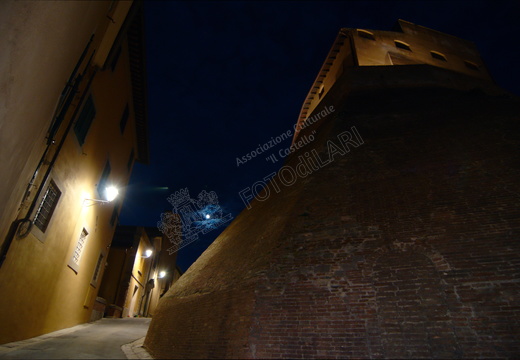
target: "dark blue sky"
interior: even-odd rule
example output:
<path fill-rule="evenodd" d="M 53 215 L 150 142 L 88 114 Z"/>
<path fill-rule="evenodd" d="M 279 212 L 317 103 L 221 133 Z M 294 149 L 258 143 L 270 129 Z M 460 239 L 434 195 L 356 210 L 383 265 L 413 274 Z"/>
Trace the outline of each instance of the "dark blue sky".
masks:
<path fill-rule="evenodd" d="M 297 119 L 303 101 L 341 27 L 390 30 L 398 18 L 472 41 L 476 44 L 498 85 L 516 94 L 520 94 L 519 75 L 520 54 L 517 37 L 520 32 L 518 17 L 520 6 L 512 1 L 422 1 L 276 2 L 201 2 L 145 1 L 150 149 L 151 155 L 150 165 L 135 164 L 120 219 L 122 225 L 156 226 L 162 212 L 172 209 L 166 199 L 172 192 L 188 187 L 192 198 L 196 198 L 201 190 L 215 191 L 224 212 L 235 216 L 245 207 L 237 192 L 279 168 L 283 162 L 269 163 L 262 155 L 238 167 L 236 158 L 245 155 L 271 139 L 291 129 Z M 184 271 L 224 229 L 218 228 L 180 251 L 177 263 Z M 275 148 L 276 152 L 291 143 L 287 140 Z"/>

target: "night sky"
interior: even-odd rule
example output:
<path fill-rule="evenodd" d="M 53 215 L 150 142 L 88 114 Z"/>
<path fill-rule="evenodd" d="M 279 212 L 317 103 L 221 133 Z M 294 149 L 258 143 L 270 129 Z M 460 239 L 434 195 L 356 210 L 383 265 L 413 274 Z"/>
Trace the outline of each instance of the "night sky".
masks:
<path fill-rule="evenodd" d="M 162 213 L 172 208 L 166 199 L 170 194 L 186 187 L 194 200 L 202 190 L 215 191 L 224 214 L 238 215 L 244 207 L 238 192 L 282 167 L 282 159 L 275 163 L 267 161 L 265 157 L 291 145 L 288 139 L 262 155 L 237 166 L 237 160 L 271 139 L 291 129 L 297 120 L 301 106 L 338 32 L 341 27 L 390 30 L 399 18 L 474 42 L 498 85 L 515 94 L 520 95 L 519 77 L 520 53 L 518 46 L 520 5 L 512 1 L 420 1 L 278 2 L 190 2 L 145 1 L 150 163 L 146 165 L 136 163 L 126 194 L 120 219 L 122 225 L 156 226 Z M 186 270 L 223 230 L 225 226 L 212 231 L 181 250 L 177 261 L 182 270 Z"/>

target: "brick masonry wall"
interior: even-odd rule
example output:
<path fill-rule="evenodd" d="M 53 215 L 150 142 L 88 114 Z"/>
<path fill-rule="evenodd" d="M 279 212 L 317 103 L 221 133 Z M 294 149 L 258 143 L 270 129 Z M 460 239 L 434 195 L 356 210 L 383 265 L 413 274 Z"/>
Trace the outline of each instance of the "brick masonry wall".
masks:
<path fill-rule="evenodd" d="M 332 91 L 324 101 L 335 105 L 337 112 L 301 134 L 317 130 L 317 139 L 293 155 L 285 164 L 295 167 L 305 152 L 315 149 L 324 159 L 328 156 L 327 140 L 336 141 L 338 134 L 355 126 L 364 142 L 344 155 L 336 154 L 334 161 L 277 193 L 270 183 L 270 196 L 265 202 L 255 201 L 251 210 L 245 210 L 171 289 L 161 302 L 158 316 L 153 319 L 145 344 L 156 357 L 179 358 L 480 358 L 520 356 L 520 241 L 520 166 L 519 145 L 520 103 L 516 98 L 442 89 L 385 89 L 345 94 Z"/>
<path fill-rule="evenodd" d="M 159 312 L 153 318 L 153 324 L 146 340 L 149 351 L 155 358 L 194 358 L 198 359 L 207 358 L 242 358 L 247 357 L 248 351 L 247 341 L 248 337 L 252 299 L 254 292 L 251 288 L 244 287 L 233 291 L 225 291 L 202 294 L 195 294 L 189 297 L 173 298 L 168 304 L 168 311 Z M 174 349 L 154 346 L 163 345 L 166 341 L 169 345 L 174 344 Z M 175 320 L 168 322 L 169 318 Z M 157 324 L 162 324 L 158 328 Z"/>

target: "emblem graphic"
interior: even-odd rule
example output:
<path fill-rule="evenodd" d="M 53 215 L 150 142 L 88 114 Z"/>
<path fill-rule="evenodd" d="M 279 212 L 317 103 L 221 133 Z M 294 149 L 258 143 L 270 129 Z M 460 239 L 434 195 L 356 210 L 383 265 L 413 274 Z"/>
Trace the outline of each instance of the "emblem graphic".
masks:
<path fill-rule="evenodd" d="M 218 197 L 214 191 L 208 192 L 204 190 L 199 193 L 197 200 L 192 199 L 187 188 L 184 188 L 170 195 L 167 199 L 173 208 L 171 212 L 166 212 L 161 214 L 161 220 L 157 224 L 158 228 L 170 241 L 173 245 L 167 249 L 170 255 L 198 239 L 199 234 L 206 234 L 211 231 L 230 221 L 232 217 L 231 213 L 223 216 L 223 212 L 218 203 Z"/>

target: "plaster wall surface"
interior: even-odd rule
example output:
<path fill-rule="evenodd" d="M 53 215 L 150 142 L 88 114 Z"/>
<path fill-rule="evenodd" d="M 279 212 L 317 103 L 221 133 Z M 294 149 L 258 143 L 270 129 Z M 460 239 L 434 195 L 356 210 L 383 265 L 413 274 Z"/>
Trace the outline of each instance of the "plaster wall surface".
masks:
<path fill-rule="evenodd" d="M 127 249 L 123 248 L 115 248 L 112 244 L 107 259 L 107 264 L 98 295 L 106 300 L 108 305 L 117 305 L 117 294 L 124 285 L 122 282 L 125 277 L 126 269 L 129 255 Z"/>
<path fill-rule="evenodd" d="M 110 4 L 103 1 L 69 1 L 49 2 L 5 0 L 0 3 L 0 87 L 0 172 L 2 179 L 0 186 L 0 242 L 4 241 L 10 223 L 15 219 L 23 194 L 44 151 L 46 134 L 52 122 L 52 117 L 63 89 L 91 35 L 102 27 Z"/>
<path fill-rule="evenodd" d="M 150 277 L 154 279 L 154 287 L 150 293 L 147 301 L 146 316 L 153 317 L 156 312 L 158 304 L 161 298 L 171 286 L 175 282 L 180 278 L 181 274 L 180 269 L 176 266 L 177 252 L 170 254 L 167 250 L 171 244 L 170 240 L 165 235 L 154 237 L 155 248 L 159 250 L 159 254 L 156 254 L 157 258 L 155 261 L 156 266 L 152 268 L 152 272 Z M 161 277 L 161 272 L 164 271 L 165 273 L 164 277 Z"/>
<path fill-rule="evenodd" d="M 90 87 L 85 89 L 83 101 L 76 99 L 72 107 L 81 110 L 87 97 L 91 96 L 96 109 L 96 115 L 87 133 L 84 144 L 80 144 L 73 128 L 68 134 L 50 175 L 50 180 L 54 181 L 62 193 L 45 232 L 39 231 L 34 225 L 30 234 L 24 238 L 15 238 L 0 271 L 0 307 L 2 322 L 0 329 L 0 343 L 20 340 L 65 328 L 89 321 L 96 296 L 105 266 L 108 250 L 117 221 L 111 222 L 115 210 L 116 214 L 121 203 L 93 204 L 88 199 L 103 199 L 104 195 L 98 188 L 105 166 L 109 161 L 111 170 L 107 181 L 120 189 L 120 196 L 124 198 L 124 189 L 130 177 L 129 159 L 136 146 L 135 120 L 133 114 L 128 45 L 124 40 L 118 62 L 113 71 L 109 68 L 97 72 Z M 72 266 L 71 259 L 83 229 L 87 231 L 88 235 L 78 264 Z M 131 110 L 125 129 L 121 131 L 120 120 L 128 103 Z M 23 159 L 19 153 L 17 159 Z"/>
<path fill-rule="evenodd" d="M 151 243 L 147 234 L 143 231 L 141 231 L 136 253 L 133 264 L 131 275 L 131 281 L 124 305 L 123 313 L 123 317 L 133 317 L 134 315 L 138 315 L 143 305 L 143 297 L 145 294 L 145 288 L 151 266 L 152 266 L 152 258 L 146 258 L 145 255 L 146 250 L 151 249 Z M 137 291 L 133 290 L 137 287 Z"/>

